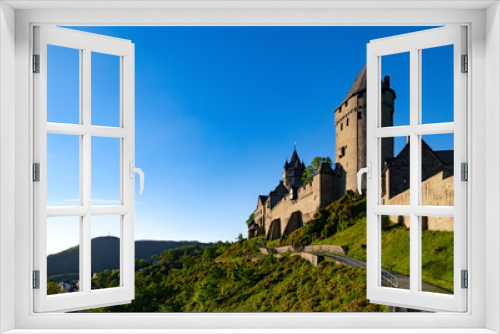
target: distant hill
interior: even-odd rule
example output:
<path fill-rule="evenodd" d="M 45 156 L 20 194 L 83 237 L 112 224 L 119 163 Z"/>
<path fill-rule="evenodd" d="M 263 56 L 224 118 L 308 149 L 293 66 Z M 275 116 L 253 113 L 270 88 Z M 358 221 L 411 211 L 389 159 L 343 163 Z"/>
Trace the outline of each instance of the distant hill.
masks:
<path fill-rule="evenodd" d="M 98 237 L 91 240 L 91 246 L 92 250 L 91 259 L 91 273 L 100 272 L 106 269 L 118 269 L 120 257 L 119 248 L 120 240 L 116 237 L 106 237 Z M 79 245 L 49 256 L 48 255 L 47 262 L 48 277 L 54 280 L 67 279 L 77 279 L 79 270 Z M 210 244 L 200 243 L 196 241 L 164 241 L 140 240 L 135 242 L 135 259 L 144 259 L 149 260 L 153 255 L 157 255 L 166 250 L 196 244 L 201 246 L 212 245 Z"/>

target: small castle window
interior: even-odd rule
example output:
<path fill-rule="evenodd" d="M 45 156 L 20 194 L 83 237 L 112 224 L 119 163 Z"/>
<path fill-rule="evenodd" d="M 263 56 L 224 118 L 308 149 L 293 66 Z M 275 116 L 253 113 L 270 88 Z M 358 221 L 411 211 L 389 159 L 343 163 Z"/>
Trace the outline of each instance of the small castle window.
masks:
<path fill-rule="evenodd" d="M 360 119 L 362 119 L 362 112 L 358 112 L 357 114 L 357 118 Z"/>
<path fill-rule="evenodd" d="M 341 123 L 340 131 L 341 130 L 342 132 L 343 128 L 343 123 Z"/>
<path fill-rule="evenodd" d="M 346 121 L 346 126 L 349 126 L 349 118 L 347 118 Z"/>
<path fill-rule="evenodd" d="M 342 157 L 345 156 L 346 152 L 346 146 L 343 146 L 341 149 L 341 155 Z"/>

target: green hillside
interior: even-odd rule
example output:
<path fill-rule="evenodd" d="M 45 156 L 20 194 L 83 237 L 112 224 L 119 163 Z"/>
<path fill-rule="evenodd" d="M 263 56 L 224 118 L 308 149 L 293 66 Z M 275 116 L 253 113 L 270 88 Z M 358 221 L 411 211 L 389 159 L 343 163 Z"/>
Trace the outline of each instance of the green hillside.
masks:
<path fill-rule="evenodd" d="M 197 245 L 188 246 L 163 251 L 155 262 L 142 260 L 136 263 L 135 299 L 130 304 L 91 310 L 87 312 L 380 312 L 386 310 L 386 306 L 369 303 L 366 298 L 366 270 L 362 268 L 353 268 L 327 261 L 328 257 L 316 267 L 304 259 L 286 254 L 280 258 L 261 254 L 257 243 L 266 243 L 269 248 L 286 244 L 296 245 L 323 244 L 342 245 L 347 251 L 348 256 L 366 262 L 366 197 L 350 192 L 340 199 L 317 213 L 312 221 L 280 240 L 268 242 L 262 237 L 230 243 L 219 243 L 203 248 Z M 424 281 L 453 292 L 453 232 L 422 231 L 422 268 Z M 405 226 L 393 223 L 386 217 L 382 217 L 382 266 L 387 269 L 408 276 L 409 266 L 409 231 Z M 91 284 L 98 288 L 112 287 L 119 282 L 118 273 L 107 270 L 98 274 Z"/>
<path fill-rule="evenodd" d="M 243 240 L 235 243 L 218 243 L 211 247 L 190 246 L 166 251 L 161 254 L 158 263 L 145 265 L 136 272 L 135 298 L 130 304 L 96 309 L 87 312 L 372 312 L 385 311 L 387 307 L 369 303 L 366 299 L 366 270 L 359 268 L 355 269 L 329 262 L 321 262 L 317 268 L 301 258 L 285 256 L 279 259 L 269 255 L 261 255 L 255 242 Z M 117 282 L 118 273 L 105 272 L 98 275 L 104 274 L 107 282 Z"/>
<path fill-rule="evenodd" d="M 350 192 L 338 200 L 317 213 L 314 219 L 303 227 L 293 232 L 285 239 L 268 243 L 268 248 L 281 244 L 305 245 L 312 244 L 321 244 L 342 245 L 347 251 L 347 256 L 366 262 L 366 197 Z M 422 280 L 453 293 L 453 232 L 423 230 L 422 235 Z M 408 276 L 410 263 L 409 254 L 410 240 L 409 229 L 402 225 L 391 222 L 388 217 L 382 216 L 382 267 L 396 273 Z M 261 237 L 262 242 L 266 241 Z"/>
<path fill-rule="evenodd" d="M 91 260 L 92 272 L 100 272 L 107 269 L 118 269 L 120 256 L 119 249 L 120 240 L 116 237 L 99 237 L 91 240 L 91 245 L 92 251 Z M 59 253 L 47 256 L 47 269 L 49 279 L 55 281 L 78 279 L 79 265 L 79 246 L 75 246 Z M 135 242 L 135 260 L 142 259 L 150 260 L 151 256 L 160 254 L 164 250 L 195 244 L 206 245 L 195 241 L 162 241 L 140 240 Z"/>

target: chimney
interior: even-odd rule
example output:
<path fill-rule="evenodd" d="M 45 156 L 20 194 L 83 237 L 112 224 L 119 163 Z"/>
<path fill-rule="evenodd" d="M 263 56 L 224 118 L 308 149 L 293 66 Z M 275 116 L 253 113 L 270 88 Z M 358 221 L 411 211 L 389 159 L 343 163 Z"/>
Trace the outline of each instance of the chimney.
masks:
<path fill-rule="evenodd" d="M 384 79 L 384 84 L 386 88 L 390 88 L 390 76 L 385 76 Z"/>

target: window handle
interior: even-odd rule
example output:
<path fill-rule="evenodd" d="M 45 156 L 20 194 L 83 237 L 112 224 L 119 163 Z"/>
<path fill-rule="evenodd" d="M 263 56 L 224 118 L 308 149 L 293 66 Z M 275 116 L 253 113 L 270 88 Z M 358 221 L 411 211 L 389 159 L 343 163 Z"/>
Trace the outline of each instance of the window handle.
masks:
<path fill-rule="evenodd" d="M 357 173 L 357 185 L 358 191 L 361 195 L 362 192 L 361 185 L 361 179 L 363 174 L 365 173 L 367 174 L 367 178 L 371 178 L 371 162 L 368 162 L 367 165 L 369 166 L 360 169 Z"/>
<path fill-rule="evenodd" d="M 145 176 L 143 171 L 139 168 L 135 168 L 133 162 L 130 162 L 129 165 L 129 169 L 130 173 L 129 175 L 131 179 L 134 179 L 134 174 L 137 173 L 139 174 L 140 178 L 140 190 L 139 194 L 142 195 L 144 188 L 144 180 Z"/>

